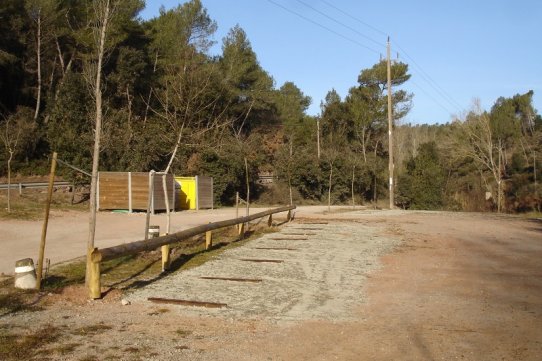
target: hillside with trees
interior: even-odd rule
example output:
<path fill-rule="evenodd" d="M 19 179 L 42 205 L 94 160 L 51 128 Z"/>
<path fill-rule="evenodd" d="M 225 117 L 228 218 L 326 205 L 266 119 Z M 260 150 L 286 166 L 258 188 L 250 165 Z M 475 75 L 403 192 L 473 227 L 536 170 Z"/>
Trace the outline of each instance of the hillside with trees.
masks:
<path fill-rule="evenodd" d="M 293 83 L 276 84 L 272 75 L 262 68 L 245 32 L 240 26 L 234 26 L 222 40 L 221 55 L 209 55 L 217 25 L 199 0 L 192 0 L 169 10 L 162 9 L 157 17 L 144 21 L 138 15 L 145 5 L 143 0 L 23 0 L 3 0 L 0 5 L 0 137 L 4 151 L 0 154 L 0 176 L 46 174 L 49 154 L 55 150 L 65 162 L 88 171 L 92 170 L 97 134 L 100 171 L 144 171 L 169 169 L 179 175 L 208 175 L 214 178 L 216 204 L 231 204 L 237 190 L 244 196 L 247 171 L 252 194 L 264 201 L 339 204 L 376 204 L 388 196 L 388 145 L 386 61 L 381 61 L 361 71 L 344 99 L 332 88 L 322 103 L 320 116 L 309 116 L 306 112 L 312 100 Z M 533 92 L 528 90 L 509 98 L 498 98 L 490 110 L 483 110 L 475 102 L 469 111 L 447 124 L 413 125 L 401 123 L 411 106 L 414 95 L 408 91 L 409 65 L 395 60 L 392 65 L 396 205 L 403 208 L 517 212 L 540 211 L 541 202 L 539 186 L 542 119 L 533 106 Z M 256 184 L 260 173 L 274 174 L 276 180 L 271 188 Z M 63 178 L 88 181 L 67 168 L 60 168 Z M 106 2 L 110 13 L 99 13 L 98 5 Z"/>

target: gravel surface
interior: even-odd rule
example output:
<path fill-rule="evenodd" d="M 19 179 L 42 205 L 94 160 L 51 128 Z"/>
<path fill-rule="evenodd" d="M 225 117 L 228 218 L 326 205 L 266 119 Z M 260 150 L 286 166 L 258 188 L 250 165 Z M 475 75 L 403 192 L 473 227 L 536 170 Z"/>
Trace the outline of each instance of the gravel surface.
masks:
<path fill-rule="evenodd" d="M 542 353 L 542 262 L 542 221 L 490 214 L 435 212 L 367 211 L 322 213 L 325 209 L 299 210 L 297 220 L 280 230 L 221 254 L 209 263 L 185 272 L 173 274 L 128 295 L 114 289 L 101 300 L 90 301 L 83 285 L 67 287 L 59 293 L 37 293 L 33 311 L 0 312 L 0 338 L 23 340 L 43 329 L 59 338 L 39 346 L 28 358 L 12 357 L 8 360 L 182 360 L 413 360 L 539 360 Z M 147 302 L 149 296 L 227 303 L 228 308 L 210 309 Z M 261 283 L 241 283 L 219 280 L 201 280 L 202 276 L 261 279 Z M 284 261 L 280 263 L 249 263 L 241 260 L 249 258 Z M 295 250 L 266 250 L 257 248 L 286 248 Z"/>
<path fill-rule="evenodd" d="M 229 318 L 262 319 L 285 321 L 317 319 L 338 321 L 351 319 L 356 305 L 364 301 L 362 290 L 367 274 L 378 266 L 378 257 L 398 244 L 398 240 L 375 235 L 374 228 L 355 223 L 335 222 L 331 224 L 314 224 L 292 223 L 282 228 L 279 233 L 268 234 L 241 247 L 226 251 L 215 259 L 199 267 L 170 275 L 127 296 L 128 300 L 134 303 L 145 303 L 149 297 L 228 304 L 225 308 L 208 308 L 192 306 L 175 306 L 179 312 L 189 315 L 213 315 Z M 243 282 L 227 280 L 205 279 L 200 277 L 213 277 L 258 280 L 262 282 Z M 252 262 L 246 260 L 275 261 L 271 262 Z"/>

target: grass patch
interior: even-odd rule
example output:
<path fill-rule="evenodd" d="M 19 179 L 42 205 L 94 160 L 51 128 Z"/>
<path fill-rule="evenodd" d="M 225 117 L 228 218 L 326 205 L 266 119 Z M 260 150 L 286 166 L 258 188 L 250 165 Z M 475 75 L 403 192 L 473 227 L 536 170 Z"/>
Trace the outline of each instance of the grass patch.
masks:
<path fill-rule="evenodd" d="M 0 193 L 0 219 L 38 220 L 43 219 L 46 199 L 46 190 L 26 189 L 21 196 L 18 191 L 12 190 L 10 204 L 11 208 L 11 212 L 7 213 L 7 192 Z M 86 202 L 77 204 L 71 204 L 71 193 L 59 190 L 56 190 L 53 194 L 51 205 L 51 211 L 88 211 L 88 205 Z"/>
<path fill-rule="evenodd" d="M 35 302 L 32 302 L 32 299 L 36 297 L 36 291 L 32 290 L 23 290 L 17 289 L 12 286 L 5 284 L 3 284 L 0 290 L 0 316 L 18 312 L 31 312 L 38 311 L 42 309 L 41 307 L 36 305 Z"/>
<path fill-rule="evenodd" d="M 37 330 L 37 331 L 25 334 L 18 334 L 10 333 L 5 330 L 0 329 L 0 360 L 8 361 L 15 360 L 21 360 L 35 357 L 42 352 L 45 347 L 51 343 L 55 342 L 60 337 L 60 330 L 52 326 L 46 326 Z"/>
<path fill-rule="evenodd" d="M 135 353 L 139 353 L 140 351 L 140 349 L 136 347 L 130 346 L 132 347 L 128 347 L 123 350 L 124 352 L 128 352 L 133 354 Z"/>
<path fill-rule="evenodd" d="M 158 309 L 147 314 L 150 316 L 153 316 L 170 312 L 170 309 L 165 308 L 161 308 L 159 309 Z"/>
<path fill-rule="evenodd" d="M 84 257 L 80 259 L 52 267 L 47 278 L 42 282 L 43 290 L 53 290 L 60 289 L 67 286 L 83 283 L 85 279 L 86 265 Z M 115 270 L 115 273 L 121 277 L 125 276 L 121 269 L 133 264 L 137 257 L 138 256 L 127 256 L 105 262 L 102 265 L 102 277 L 107 276 L 109 272 Z M 108 281 L 108 279 L 104 277 L 103 281 Z"/>
<path fill-rule="evenodd" d="M 172 260 L 170 272 L 194 268 L 201 265 L 218 256 L 226 250 L 239 247 L 256 238 L 266 233 L 276 232 L 278 228 L 270 228 L 261 224 L 251 225 L 250 230 L 243 239 L 239 239 L 237 232 L 234 228 L 230 227 L 213 232 L 213 246 L 209 251 L 205 251 L 205 245 L 204 235 L 175 244 L 171 245 L 172 253 Z M 142 287 L 165 276 L 161 269 L 161 253 L 159 249 L 155 251 L 122 257 L 101 263 L 102 281 L 102 286 L 111 288 L 124 290 Z M 53 266 L 42 283 L 42 289 L 47 292 L 56 292 L 67 286 L 84 283 L 86 266 L 84 257 L 74 261 Z M 0 284 L 0 315 L 10 313 L 22 311 L 39 310 L 40 308 L 29 303 L 29 298 L 36 295 L 35 291 L 21 291 L 11 287 L 12 279 L 7 279 Z M 167 312 L 165 309 L 159 313 Z"/>
<path fill-rule="evenodd" d="M 177 329 L 175 332 L 178 336 L 184 338 L 190 336 L 192 333 L 193 332 L 189 330 Z"/>
<path fill-rule="evenodd" d="M 80 361 L 99 361 L 99 358 L 95 357 L 97 356 L 88 355 L 80 359 L 78 360 Z"/>
<path fill-rule="evenodd" d="M 104 332 L 113 328 L 111 326 L 100 323 L 101 324 L 90 325 L 86 326 L 76 329 L 71 332 L 73 335 L 86 336 L 93 336 Z"/>
<path fill-rule="evenodd" d="M 78 347 L 82 345 L 81 343 L 67 343 L 69 344 L 64 344 L 51 349 L 50 351 L 55 352 L 61 355 L 65 355 L 71 353 Z"/>
<path fill-rule="evenodd" d="M 537 212 L 533 211 L 533 212 L 522 213 L 521 216 L 530 219 L 542 219 L 542 214 L 541 212 Z"/>

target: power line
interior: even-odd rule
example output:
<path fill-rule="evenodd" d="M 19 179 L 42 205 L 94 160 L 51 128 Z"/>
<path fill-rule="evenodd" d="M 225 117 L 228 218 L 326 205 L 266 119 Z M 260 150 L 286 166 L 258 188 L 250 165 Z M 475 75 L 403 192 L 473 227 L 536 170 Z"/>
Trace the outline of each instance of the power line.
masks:
<path fill-rule="evenodd" d="M 298 13 L 272 0 L 266 0 L 276 6 L 281 8 L 284 10 L 301 18 L 334 34 L 361 47 L 371 51 L 377 54 L 380 54 L 380 52 L 351 38 L 348 37 L 332 29 Z"/>
<path fill-rule="evenodd" d="M 432 79 L 426 71 L 410 56 L 408 54 L 400 45 L 397 41 L 393 41 L 396 46 L 404 53 L 406 57 L 410 59 L 412 63 L 417 69 L 422 79 L 432 88 L 448 103 L 454 108 L 461 111 L 461 106 L 454 98 Z M 346 12 L 334 5 L 325 0 L 321 0 L 322 2 L 344 15 L 383 35 L 387 35 L 385 32 L 369 24 L 350 14 Z M 429 94 L 425 90 L 424 93 Z M 417 86 L 423 90 L 419 85 Z M 431 98 L 435 100 L 432 96 Z M 438 104 L 442 107 L 440 103 Z"/>
<path fill-rule="evenodd" d="M 445 106 L 437 100 L 428 92 L 417 83 L 411 79 L 409 81 L 417 87 L 432 100 L 444 110 L 448 113 L 451 114 L 453 113 Z"/>
<path fill-rule="evenodd" d="M 441 87 L 432 79 L 430 75 L 426 73 L 420 65 L 410 56 L 408 54 L 395 40 L 394 43 L 401 51 L 406 57 L 410 59 L 413 64 L 417 67 L 420 72 L 420 75 L 422 75 L 422 78 L 428 78 L 424 80 L 431 86 L 451 105 L 458 110 L 461 110 L 461 107 L 458 102 Z M 434 87 L 430 84 L 434 84 Z"/>
<path fill-rule="evenodd" d="M 352 31 L 370 41 L 379 46 L 384 46 L 383 44 L 372 38 L 360 32 L 356 29 L 328 15 L 314 7 L 301 0 L 295 0 L 298 2 L 318 13 L 323 16 L 340 25 Z"/>
<path fill-rule="evenodd" d="M 382 35 L 387 36 L 388 34 L 359 19 L 344 11 L 332 4 L 324 0 L 321 1 L 330 7 L 343 14 L 373 30 L 381 34 Z"/>

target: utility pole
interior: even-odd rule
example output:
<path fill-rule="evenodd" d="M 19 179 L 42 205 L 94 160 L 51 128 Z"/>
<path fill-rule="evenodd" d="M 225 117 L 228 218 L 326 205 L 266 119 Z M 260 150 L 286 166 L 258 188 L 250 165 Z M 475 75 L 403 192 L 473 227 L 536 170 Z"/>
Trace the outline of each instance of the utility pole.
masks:
<path fill-rule="evenodd" d="M 390 51 L 391 53 L 390 44 L 390 40 L 388 35 L 387 48 L 387 77 L 388 99 L 388 125 L 389 147 L 389 203 L 390 209 L 394 209 L 394 190 L 393 175 L 394 171 L 393 154 L 393 136 L 392 131 L 393 127 L 392 100 L 391 77 L 391 68 Z"/>

